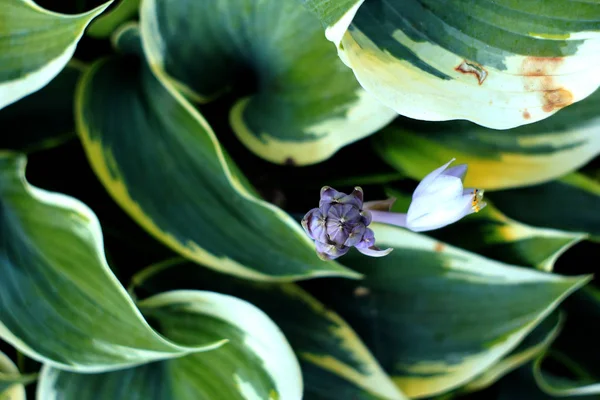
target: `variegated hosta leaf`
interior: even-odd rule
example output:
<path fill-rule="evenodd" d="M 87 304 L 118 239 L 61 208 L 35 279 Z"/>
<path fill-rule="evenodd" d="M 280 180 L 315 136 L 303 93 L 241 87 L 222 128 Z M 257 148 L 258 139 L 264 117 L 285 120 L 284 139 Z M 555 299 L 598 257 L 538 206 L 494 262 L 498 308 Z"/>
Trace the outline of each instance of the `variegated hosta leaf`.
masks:
<path fill-rule="evenodd" d="M 540 390 L 535 381 L 530 363 L 509 374 L 493 386 L 491 390 L 487 391 L 484 400 L 562 400 L 566 399 L 571 400 L 598 400 L 598 396 L 565 396 L 557 397 L 549 395 Z"/>
<path fill-rule="evenodd" d="M 544 356 L 537 359 L 533 366 L 534 377 L 540 388 L 551 396 L 567 396 L 600 395 L 600 367 L 597 348 L 600 331 L 600 290 L 592 286 L 588 286 L 566 301 L 567 322 L 564 330 L 548 352 L 547 356 L 564 365 L 566 369 L 573 373 L 574 377 L 559 377 L 544 370 Z"/>
<path fill-rule="evenodd" d="M 367 275 L 361 282 L 341 280 L 330 282 L 314 281 L 310 283 L 326 305 L 335 310 L 354 328 L 386 370 L 407 396 L 414 398 L 426 397 L 460 387 L 479 375 L 512 351 L 565 297 L 588 281 L 589 277 L 563 277 L 501 263 L 449 246 L 440 246 L 438 241 L 396 227 L 377 224 L 372 224 L 377 242 L 382 248 L 393 247 L 394 251 L 382 258 L 367 258 L 355 251 L 344 256 L 344 263 Z"/>
<path fill-rule="evenodd" d="M 523 266 L 529 266 L 546 271 L 552 271 L 556 260 L 562 254 L 572 246 L 588 236 L 582 233 L 572 233 L 552 229 L 529 226 L 508 218 L 495 207 L 490 200 L 486 199 L 487 207 L 480 212 L 473 214 L 455 223 L 440 229 L 427 232 L 427 235 L 456 246 L 502 262 Z M 404 192 L 393 189 L 387 189 L 388 195 L 397 199 L 392 208 L 396 212 L 407 212 L 412 197 Z"/>
<path fill-rule="evenodd" d="M 75 137 L 75 126 L 73 113 L 74 97 L 76 83 L 85 67 L 79 62 L 71 61 L 50 83 L 40 90 L 0 110 L 0 125 L 6 128 L 0 138 L 0 149 L 8 149 L 29 152 L 58 145 L 70 139 Z"/>
<path fill-rule="evenodd" d="M 260 310 L 247 302 L 227 295 L 201 291 L 170 291 L 147 299 L 139 303 L 140 308 L 165 336 L 174 341 L 191 345 L 195 343 L 216 341 L 224 337 L 230 340 L 219 349 L 209 352 L 184 356 L 176 359 L 148 364 L 134 368 L 99 374 L 81 374 L 63 371 L 47 366 L 42 371 L 37 396 L 39 400 L 59 400 L 128 399 L 161 400 L 166 399 L 189 400 L 205 399 L 218 400 L 244 400 L 248 399 L 273 400 L 301 400 L 303 391 L 302 377 L 300 367 L 291 347 L 277 326 Z"/>
<path fill-rule="evenodd" d="M 255 305 L 269 315 L 281 329 L 289 341 L 301 362 L 307 399 L 327 398 L 327 393 L 339 393 L 339 399 L 401 399 L 405 398 L 393 384 L 351 328 L 342 319 L 300 288 L 294 284 L 277 284 L 249 281 L 235 278 L 204 268 L 195 268 L 191 263 L 178 260 L 173 260 L 152 266 L 133 277 L 133 291 L 140 296 L 176 289 L 196 289 L 209 290 L 236 296 Z"/>
<path fill-rule="evenodd" d="M 327 27 L 326 35 L 337 47 L 340 58 L 354 71 L 359 83 L 382 102 L 406 117 L 432 121 L 463 119 L 494 129 L 508 129 L 547 118 L 559 110 L 590 95 L 600 84 L 597 66 L 600 62 L 600 4 L 596 1 L 560 0 L 545 0 L 542 8 L 538 2 L 511 0 L 458 0 L 450 1 L 428 0 L 342 0 L 300 0 L 317 14 Z"/>
<path fill-rule="evenodd" d="M 484 128 L 467 121 L 455 121 L 440 123 L 431 123 L 400 118 L 374 138 L 376 150 L 387 163 L 415 179 L 421 179 L 434 169 L 454 158 L 460 163 L 467 163 L 470 168 L 465 180 L 467 186 L 491 190 L 531 185 L 551 180 L 577 169 L 592 159 L 600 153 L 600 89 L 589 98 L 564 110 L 544 121 L 506 131 L 501 131 Z"/>
<path fill-rule="evenodd" d="M 86 32 L 87 35 L 96 38 L 109 38 L 113 32 L 117 29 L 117 27 L 132 17 L 138 12 L 141 0 L 120 0 L 118 4 L 113 9 L 106 12 L 94 20 L 90 25 Z"/>
<path fill-rule="evenodd" d="M 25 179 L 25 158 L 11 153 L 0 153 L 0 277 L 0 337 L 31 358 L 66 370 L 81 371 L 105 371 L 215 348 L 221 343 L 213 341 L 194 347 L 183 346 L 164 339 L 149 326 L 107 265 L 103 248 L 103 240 L 99 222 L 93 212 L 82 203 L 68 196 L 45 191 L 28 184 Z"/>
<path fill-rule="evenodd" d="M 482 390 L 492 384 L 505 375 L 529 362 L 538 356 L 548 348 L 556 338 L 560 331 L 564 323 L 564 315 L 557 310 L 543 321 L 508 355 L 486 370 L 480 375 L 462 388 L 460 392 L 469 392 Z"/>
<path fill-rule="evenodd" d="M 10 359 L 5 354 L 0 351 L 0 400 L 25 400 L 26 397 L 24 385 L 35 380 L 37 375 L 21 375 L 18 369 Z"/>
<path fill-rule="evenodd" d="M 600 183 L 579 173 L 572 173 L 560 179 L 543 184 L 524 188 L 496 192 L 490 196 L 495 205 L 509 217 L 524 223 L 537 226 L 575 232 L 584 232 L 590 234 L 593 240 L 600 240 Z"/>
<path fill-rule="evenodd" d="M 162 0 L 145 0 L 142 5 L 140 19 L 144 48 L 150 64 L 160 78 L 174 83 L 181 92 L 197 101 L 209 101 L 237 84 L 244 69 L 250 68 L 257 76 L 257 90 L 251 96 L 239 100 L 233 107 L 230 114 L 231 125 L 240 140 L 251 150 L 263 158 L 275 163 L 312 164 L 328 158 L 340 148 L 376 131 L 393 119 L 396 113 L 376 100 L 360 87 L 352 73 L 337 57 L 329 42 L 324 38 L 320 22 L 296 0 L 261 1 L 256 0 L 192 1 Z"/>
<path fill-rule="evenodd" d="M 325 262 L 316 257 L 314 245 L 297 222 L 282 210 L 258 198 L 219 143 L 215 135 L 202 116 L 171 86 L 156 79 L 145 63 L 133 55 L 124 55 L 97 62 L 85 74 L 80 82 L 76 103 L 77 128 L 93 169 L 116 201 L 147 231 L 182 255 L 203 265 L 235 275 L 262 280 L 287 280 L 332 275 L 355 277 L 359 276 L 334 262 Z M 116 41 L 122 49 L 141 52 L 137 27 L 131 26 L 119 32 Z"/>
<path fill-rule="evenodd" d="M 110 4 L 112 0 L 88 12 L 77 15 L 64 15 L 48 11 L 38 6 L 31 0 L 2 0 L 0 7 L 0 109 L 40 89 L 50 82 L 64 67 L 71 58 L 86 26 Z"/>

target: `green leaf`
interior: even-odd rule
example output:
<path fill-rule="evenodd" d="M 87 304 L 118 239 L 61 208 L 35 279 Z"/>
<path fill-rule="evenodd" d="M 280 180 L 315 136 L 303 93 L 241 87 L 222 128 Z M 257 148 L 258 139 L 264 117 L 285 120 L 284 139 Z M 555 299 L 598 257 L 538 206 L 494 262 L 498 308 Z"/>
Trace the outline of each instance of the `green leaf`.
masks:
<path fill-rule="evenodd" d="M 196 101 L 204 102 L 211 100 L 240 83 L 242 73 L 249 68 L 256 75 L 257 87 L 250 96 L 240 99 L 231 109 L 230 122 L 239 139 L 253 152 L 270 162 L 300 165 L 312 164 L 327 159 L 342 147 L 375 132 L 392 120 L 397 114 L 376 100 L 360 87 L 352 73 L 337 57 L 329 42 L 324 38 L 320 22 L 296 0 L 263 1 L 259 0 L 239 0 L 183 2 L 175 0 L 149 0 L 142 3 L 140 22 L 145 51 L 151 66 L 160 79 L 171 82 L 184 94 Z"/>
<path fill-rule="evenodd" d="M 354 328 L 392 378 L 409 398 L 435 395 L 464 385 L 510 353 L 565 297 L 588 281 L 590 277 L 563 277 L 501 263 L 449 246 L 439 247 L 438 241 L 392 226 L 372 224 L 377 243 L 382 248 L 391 247 L 395 249 L 388 256 L 380 258 L 367 258 L 355 251 L 344 256 L 344 263 L 365 274 L 365 280 L 358 282 L 339 280 L 332 282 L 314 281 L 309 283 L 319 294 L 319 298 L 329 307 L 335 310 Z"/>
<path fill-rule="evenodd" d="M 491 197 L 497 207 L 503 211 L 508 217 L 513 218 L 521 222 L 536 226 L 574 232 L 582 232 L 589 233 L 595 241 L 600 240 L 600 183 L 579 173 L 572 173 L 560 179 L 543 184 L 530 187 L 493 193 Z"/>
<path fill-rule="evenodd" d="M 90 25 L 86 33 L 88 36 L 100 39 L 110 37 L 113 32 L 117 29 L 117 27 L 137 14 L 140 4 L 140 0 L 121 0 L 113 9 L 108 11 L 94 20 Z"/>
<path fill-rule="evenodd" d="M 217 350 L 200 354 L 192 354 L 180 358 L 102 374 L 81 374 L 63 371 L 47 366 L 43 368 L 38 391 L 38 398 L 46 400 L 113 399 L 166 399 L 189 400 L 203 399 L 226 400 L 262 399 L 267 400 L 301 399 L 303 390 L 302 377 L 297 359 L 281 331 L 262 311 L 248 303 L 237 298 L 212 292 L 192 291 L 171 291 L 154 296 L 139 303 L 140 308 L 165 336 L 174 341 L 191 345 L 200 342 L 213 342 L 225 337 L 230 341 Z"/>
<path fill-rule="evenodd" d="M 585 400 L 598 400 L 598 396 L 575 396 L 555 397 L 547 394 L 540 390 L 534 379 L 532 371 L 531 363 L 518 369 L 505 377 L 492 387 L 492 390 L 487 392 L 486 400 L 555 400 L 562 399 Z"/>
<path fill-rule="evenodd" d="M 0 351 L 0 400 L 25 400 L 26 397 L 24 385 L 37 379 L 36 374 L 25 375 L 21 375 L 18 369 L 10 359 L 5 354 Z"/>
<path fill-rule="evenodd" d="M 548 272 L 552 271 L 557 258 L 575 244 L 586 238 L 586 234 L 570 233 L 552 229 L 532 227 L 508 218 L 495 207 L 490 200 L 486 199 L 486 208 L 442 229 L 427 232 L 427 235 L 456 246 L 505 263 L 523 266 L 530 266 Z M 391 211 L 400 212 L 406 212 L 412 199 L 410 195 L 389 187 L 386 191 L 388 195 L 397 199 Z"/>
<path fill-rule="evenodd" d="M 25 179 L 25 157 L 5 152 L 0 154 L 0 286 L 0 337 L 31 358 L 66 370 L 93 372 L 105 371 L 215 348 L 221 343 L 216 342 L 194 347 L 186 347 L 166 340 L 149 326 L 107 265 L 103 248 L 103 238 L 99 222 L 94 213 L 82 203 L 68 196 L 45 191 L 28 184 Z"/>
<path fill-rule="evenodd" d="M 85 28 L 93 18 L 100 14 L 111 4 L 112 0 L 88 12 L 76 15 L 65 15 L 52 12 L 43 9 L 30 0 L 3 0 L 0 6 L 0 15 L 2 19 L 0 26 L 0 91 L 0 109 L 40 89 L 50 82 L 65 66 L 72 56 Z"/>
<path fill-rule="evenodd" d="M 75 86 L 85 67 L 80 62 L 71 61 L 47 86 L 23 99 L 0 110 L 0 126 L 10 127 L 9 131 L 2 135 L 0 139 L 0 148 L 21 151 L 28 153 L 56 146 L 76 137 L 74 117 L 73 113 Z"/>
<path fill-rule="evenodd" d="M 208 290 L 236 296 L 249 302 L 260 308 L 274 320 L 286 336 L 301 362 L 305 385 L 306 398 L 317 399 L 333 391 L 340 392 L 339 398 L 348 399 L 358 395 L 357 399 L 405 399 L 383 371 L 380 366 L 354 332 L 338 315 L 326 308 L 310 295 L 294 284 L 278 284 L 249 281 L 231 277 L 208 269 L 196 268 L 188 262 L 175 259 L 151 266 L 135 275 L 132 281 L 132 291 L 141 296 L 177 289 L 195 289 Z"/>
<path fill-rule="evenodd" d="M 463 119 L 494 129 L 507 129 L 543 120 L 563 108 L 587 97 L 600 86 L 600 75 L 596 72 L 600 59 L 600 4 L 595 1 L 561 0 L 545 0 L 543 6 L 535 2 L 514 0 L 462 0 L 450 1 L 428 0 L 377 0 L 361 1 L 301 0 L 320 17 L 327 27 L 326 35 L 337 47 L 340 58 L 352 69 L 361 85 L 386 105 L 407 117 L 431 121 Z"/>
<path fill-rule="evenodd" d="M 581 167 L 600 153 L 600 116 L 597 111 L 600 107 L 600 89 L 585 101 L 567 108 L 554 116 L 536 124 L 503 131 L 484 128 L 467 121 L 432 123 L 399 119 L 376 136 L 374 142 L 376 150 L 387 163 L 414 179 L 421 179 L 434 169 L 454 158 L 460 163 L 467 163 L 470 167 L 464 183 L 469 187 L 476 187 L 490 190 L 520 187 L 548 181 L 560 177 Z"/>
<path fill-rule="evenodd" d="M 597 340 L 600 335 L 600 328 L 597 323 L 600 319 L 600 290 L 589 285 L 573 296 L 565 305 L 568 317 L 566 325 L 564 330 L 548 352 L 547 356 L 564 365 L 575 376 L 569 377 L 558 376 L 545 370 L 543 362 L 546 357 L 541 355 L 533 365 L 534 377 L 540 389 L 552 396 L 576 396 L 600 394 L 600 367 L 598 363 Z"/>
<path fill-rule="evenodd" d="M 260 199 L 246 187 L 245 179 L 220 145 L 215 135 L 202 116 L 172 87 L 157 80 L 146 65 L 133 55 L 125 55 L 97 62 L 85 74 L 80 82 L 76 103 L 77 128 L 93 169 L 112 196 L 137 222 L 155 237 L 185 257 L 208 267 L 247 278 L 265 280 L 288 280 L 333 275 L 356 278 L 360 276 L 334 262 L 324 262 L 317 257 L 313 244 L 296 221 L 282 210 Z M 139 42 L 136 28 L 132 26 L 120 32 L 116 42 L 134 51 Z"/>
<path fill-rule="evenodd" d="M 505 375 L 531 361 L 545 351 L 557 337 L 564 324 L 564 315 L 557 311 L 555 311 L 535 328 L 513 351 L 501 360 L 486 370 L 480 375 L 462 388 L 460 392 L 469 392 L 482 390 L 492 384 Z"/>

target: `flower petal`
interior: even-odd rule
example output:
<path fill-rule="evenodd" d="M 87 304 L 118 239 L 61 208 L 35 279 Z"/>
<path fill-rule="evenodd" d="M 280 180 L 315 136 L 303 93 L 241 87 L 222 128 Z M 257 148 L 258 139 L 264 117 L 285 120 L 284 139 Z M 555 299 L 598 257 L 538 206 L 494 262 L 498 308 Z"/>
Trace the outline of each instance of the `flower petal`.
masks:
<path fill-rule="evenodd" d="M 321 190 L 320 195 L 320 199 L 319 206 L 321 207 L 325 204 L 329 204 L 333 202 L 337 202 L 338 199 L 342 197 L 347 196 L 343 193 L 341 193 L 334 189 L 328 186 L 324 186 Z"/>
<path fill-rule="evenodd" d="M 378 247 L 372 246 L 373 247 L 365 248 L 357 248 L 358 251 L 366 255 L 373 257 L 382 257 L 388 255 L 393 249 L 394 248 L 390 248 L 383 250 L 379 249 Z"/>
<path fill-rule="evenodd" d="M 452 160 L 428 174 L 419 184 L 415 190 L 413 194 L 413 198 L 420 195 L 434 180 L 446 170 L 451 163 L 455 161 L 455 157 Z"/>
<path fill-rule="evenodd" d="M 362 240 L 367 228 L 363 224 L 359 224 L 353 228 L 344 244 L 345 246 L 352 247 L 356 245 Z"/>
<path fill-rule="evenodd" d="M 314 208 L 309 211 L 304 217 L 301 222 L 302 226 L 307 234 L 314 240 L 325 242 L 327 241 L 325 221 L 325 217 L 319 208 Z"/>
<path fill-rule="evenodd" d="M 315 243 L 316 250 L 318 255 L 321 259 L 326 261 L 335 259 L 346 254 L 349 250 L 349 247 L 337 247 L 333 245 L 327 244 L 317 241 Z"/>
<path fill-rule="evenodd" d="M 461 165 L 454 166 L 448 169 L 442 173 L 442 175 L 453 176 L 463 180 L 467 172 L 468 167 L 467 164 L 459 164 Z"/>
<path fill-rule="evenodd" d="M 366 228 L 366 229 L 361 241 L 357 244 L 356 243 L 355 247 L 361 249 L 359 248 L 365 249 L 374 246 L 375 242 L 375 238 L 373 230 Z"/>
<path fill-rule="evenodd" d="M 418 232 L 432 230 L 440 228 L 455 222 L 469 214 L 473 213 L 472 204 L 473 195 L 469 192 L 458 197 L 450 201 L 429 205 L 422 203 L 417 207 L 413 208 L 414 201 L 409 210 L 407 221 L 407 228 L 413 231 Z M 414 213 L 418 207 L 419 214 Z"/>

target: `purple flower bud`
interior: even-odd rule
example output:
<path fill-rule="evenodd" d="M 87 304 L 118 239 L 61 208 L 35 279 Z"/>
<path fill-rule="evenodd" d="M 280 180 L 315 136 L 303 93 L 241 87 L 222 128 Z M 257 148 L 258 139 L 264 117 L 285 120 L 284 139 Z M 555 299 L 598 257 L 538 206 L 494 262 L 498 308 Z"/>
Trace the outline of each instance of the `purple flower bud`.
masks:
<path fill-rule="evenodd" d="M 371 213 L 363 208 L 363 190 L 359 187 L 355 187 L 354 191 L 350 194 L 341 193 L 330 187 L 321 188 L 319 207 L 309 211 L 302 220 L 302 225 L 307 234 L 315 241 L 316 250 L 319 257 L 325 260 L 331 260 L 339 257 L 347 253 L 351 247 L 355 247 L 363 253 L 372 256 L 382 256 L 388 254 L 392 249 L 382 251 L 374 245 L 375 241 L 373 231 L 367 228 L 372 219 Z"/>

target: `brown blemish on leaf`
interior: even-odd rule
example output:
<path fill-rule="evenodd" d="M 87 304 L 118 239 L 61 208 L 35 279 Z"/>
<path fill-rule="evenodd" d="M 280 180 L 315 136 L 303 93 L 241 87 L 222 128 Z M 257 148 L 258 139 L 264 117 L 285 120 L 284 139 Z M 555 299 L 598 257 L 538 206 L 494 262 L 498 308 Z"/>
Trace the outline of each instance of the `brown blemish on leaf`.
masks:
<path fill-rule="evenodd" d="M 526 109 L 523 113 L 523 118 L 526 119 L 526 120 L 531 118 L 531 115 L 530 114 Z"/>
<path fill-rule="evenodd" d="M 284 165 L 289 166 L 295 166 L 296 164 L 295 160 L 291 157 L 285 158 Z"/>
<path fill-rule="evenodd" d="M 544 92 L 544 106 L 541 108 L 546 112 L 551 112 L 557 109 L 563 108 L 573 103 L 573 95 L 570 91 L 560 88 L 562 89 L 552 90 Z"/>
<path fill-rule="evenodd" d="M 366 296 L 370 294 L 370 290 L 367 288 L 363 286 L 359 286 L 355 288 L 354 293 L 353 293 L 355 297 L 362 297 Z"/>
<path fill-rule="evenodd" d="M 563 87 L 555 80 L 559 73 L 559 68 L 564 62 L 564 58 L 560 57 L 528 57 L 524 59 L 521 68 L 521 74 L 525 77 L 524 90 L 532 92 L 540 92 L 542 103 L 542 108 L 544 112 L 551 112 L 555 110 L 563 108 L 573 103 L 573 94 L 568 90 Z M 524 118 L 528 119 L 524 113 Z"/>
<path fill-rule="evenodd" d="M 477 78 L 479 85 L 482 85 L 488 76 L 488 72 L 479 64 L 471 61 L 464 60 L 460 65 L 455 68 L 455 70 L 461 73 L 466 74 L 472 74 Z"/>
<path fill-rule="evenodd" d="M 524 59 L 522 64 L 521 71 L 522 75 L 527 76 L 541 76 L 539 77 L 555 75 L 557 69 L 561 66 L 564 61 L 564 59 L 560 57 L 528 57 Z"/>
<path fill-rule="evenodd" d="M 440 242 L 436 242 L 434 246 L 434 251 L 437 252 L 441 252 L 445 249 L 445 245 L 444 244 Z"/>

